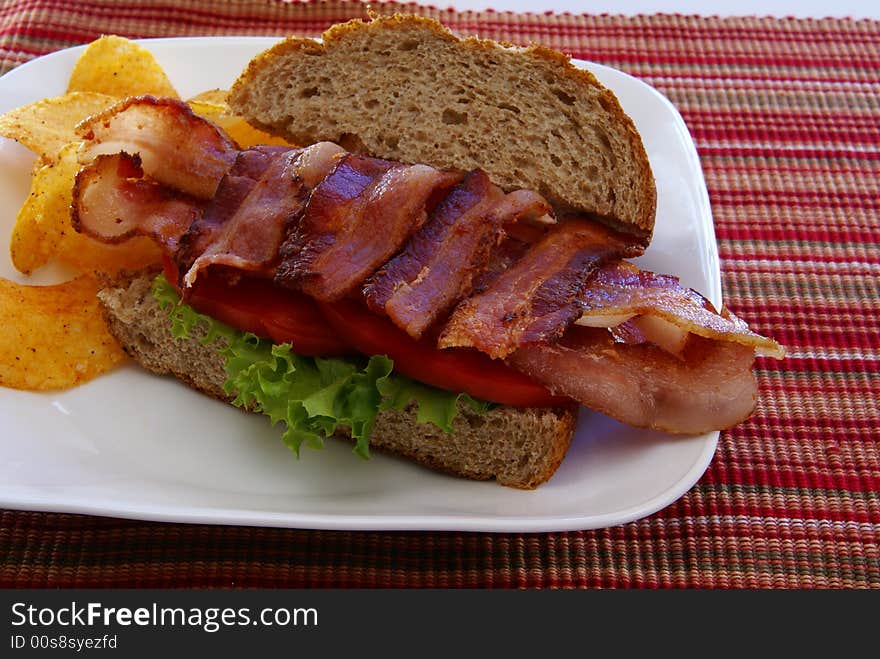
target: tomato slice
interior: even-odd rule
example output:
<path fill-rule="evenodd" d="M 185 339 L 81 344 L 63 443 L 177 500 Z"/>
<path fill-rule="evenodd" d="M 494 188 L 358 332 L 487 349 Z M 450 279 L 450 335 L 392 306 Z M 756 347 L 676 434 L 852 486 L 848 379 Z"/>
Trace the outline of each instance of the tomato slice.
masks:
<path fill-rule="evenodd" d="M 395 370 L 423 383 L 456 392 L 464 392 L 484 400 L 521 407 L 541 407 L 567 404 L 571 399 L 552 395 L 546 388 L 502 363 L 474 350 L 456 348 L 438 350 L 433 338 L 413 339 L 386 319 L 374 314 L 364 305 L 348 300 L 332 303 L 320 303 L 303 294 L 279 287 L 268 280 L 255 277 L 239 277 L 233 283 L 221 273 L 209 271 L 201 273 L 188 300 L 193 308 L 235 328 L 269 338 L 278 343 L 289 342 L 298 355 L 327 356 L 346 354 L 386 355 L 393 360 Z M 176 267 L 170 259 L 165 258 L 165 275 L 175 286 L 178 279 Z"/>
<path fill-rule="evenodd" d="M 363 305 L 347 300 L 331 303 L 318 302 L 319 307 L 337 334 L 360 352 L 367 355 L 384 354 L 394 361 L 394 369 L 423 383 L 456 392 L 465 392 L 479 399 L 520 407 L 539 407 L 563 405 L 572 402 L 569 398 L 552 395 L 545 387 L 499 361 L 473 350 L 457 348 L 438 350 L 432 338 L 414 339 L 386 319 L 376 315 Z"/>
<path fill-rule="evenodd" d="M 271 339 L 277 343 L 290 343 L 295 353 L 307 356 L 329 356 L 350 354 L 355 351 L 337 336 L 313 300 L 304 294 L 279 287 L 264 279 L 246 276 L 238 278 L 232 283 L 220 273 L 208 271 L 200 274 L 187 301 L 196 310 L 237 329 Z M 176 268 L 170 259 L 165 259 L 165 276 L 173 283 L 177 282 Z"/>

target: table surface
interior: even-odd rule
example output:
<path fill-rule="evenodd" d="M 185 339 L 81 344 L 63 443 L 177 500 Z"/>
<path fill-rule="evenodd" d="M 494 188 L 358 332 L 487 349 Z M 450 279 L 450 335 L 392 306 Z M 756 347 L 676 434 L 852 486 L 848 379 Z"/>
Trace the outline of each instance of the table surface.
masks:
<path fill-rule="evenodd" d="M 877 234 L 880 203 L 880 24 L 876 20 L 771 18 L 671 15 L 563 15 L 457 11 L 412 5 L 383 5 L 435 16 L 457 31 L 520 43 L 537 41 L 577 57 L 618 67 L 657 87 L 677 105 L 697 144 L 713 207 L 726 303 L 760 332 L 775 337 L 790 349 L 784 362 L 760 359 L 755 363 L 761 394 L 755 415 L 723 435 L 708 471 L 685 497 L 647 519 L 603 530 L 538 534 L 327 531 L 152 523 L 120 519 L 15 511 L 0 511 L 0 587 L 501 587 L 880 588 L 880 416 L 877 405 L 880 355 Z M 364 5 L 347 2 L 308 4 L 261 0 L 178 1 L 171 10 L 165 0 L 125 3 L 103 0 L 77 4 L 46 0 L 0 1 L 0 73 L 42 54 L 114 32 L 131 38 L 230 34 L 319 35 L 329 24 L 364 14 Z"/>
<path fill-rule="evenodd" d="M 708 2 L 704 0 L 546 0 L 539 2 L 532 0 L 442 0 L 434 3 L 420 2 L 443 8 L 450 7 L 460 11 L 466 10 L 483 11 L 490 9 L 523 13 L 539 13 L 606 14 L 639 15 L 659 13 L 710 16 L 765 16 L 811 18 L 823 17 L 880 19 L 880 4 L 873 0 L 842 0 L 832 3 L 820 0 L 715 0 Z"/>

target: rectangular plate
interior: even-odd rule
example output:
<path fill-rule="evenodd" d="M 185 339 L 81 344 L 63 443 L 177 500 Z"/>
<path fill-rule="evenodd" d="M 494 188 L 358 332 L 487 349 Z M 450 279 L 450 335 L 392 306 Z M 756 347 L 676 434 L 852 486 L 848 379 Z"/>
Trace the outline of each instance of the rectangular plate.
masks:
<path fill-rule="evenodd" d="M 584 409 L 570 451 L 554 478 L 534 492 L 518 491 L 489 482 L 474 482 L 434 473 L 404 460 L 377 454 L 368 462 L 353 455 L 349 444 L 331 441 L 323 451 L 306 451 L 298 462 L 263 416 L 250 415 L 195 393 L 173 380 L 155 377 L 130 364 L 73 390 L 40 394 L 0 388 L 0 506 L 17 509 L 84 513 L 156 520 L 336 529 L 414 529 L 527 532 L 601 528 L 648 516 L 680 497 L 699 479 L 714 454 L 718 433 L 683 438 L 631 428 Z M 720 275 L 709 201 L 695 148 L 680 114 L 660 93 L 636 79 L 604 66 L 576 61 L 575 65 L 589 69 L 616 94 L 642 135 L 658 184 L 658 208 L 655 235 L 648 252 L 637 261 L 644 268 L 676 275 L 720 306 Z M 209 88 L 228 88 L 251 57 L 274 43 L 276 39 L 231 37 L 144 40 L 185 99 Z M 0 112 L 62 92 L 81 47 L 60 51 L 22 65 L 0 79 Z M 0 231 L 7 242 L 18 209 L 28 194 L 32 155 L 24 148 L 0 137 Z M 16 272 L 5 254 L 0 263 L 0 276 L 33 284 L 47 284 L 64 274 L 50 268 L 27 279 Z"/>

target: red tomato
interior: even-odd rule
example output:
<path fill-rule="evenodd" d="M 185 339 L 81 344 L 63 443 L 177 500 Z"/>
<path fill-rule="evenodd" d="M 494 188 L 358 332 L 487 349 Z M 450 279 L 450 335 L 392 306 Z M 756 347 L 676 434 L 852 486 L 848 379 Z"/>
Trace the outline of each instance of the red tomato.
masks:
<path fill-rule="evenodd" d="M 235 328 L 269 338 L 278 343 L 291 342 L 294 352 L 301 355 L 328 356 L 359 352 L 366 355 L 386 355 L 393 360 L 395 370 L 423 383 L 456 392 L 465 392 L 479 399 L 521 407 L 540 407 L 567 404 L 571 399 L 552 395 L 546 388 L 501 362 L 469 349 L 438 350 L 431 339 L 415 340 L 384 318 L 374 315 L 363 305 L 350 301 L 319 303 L 301 293 L 284 289 L 265 279 L 242 277 L 233 285 L 218 273 L 204 272 L 198 278 L 188 301 L 193 308 Z M 177 272 L 173 262 L 165 258 L 165 274 L 172 283 L 177 283 Z"/>
<path fill-rule="evenodd" d="M 187 302 L 196 310 L 237 329 L 253 333 L 258 336 L 270 338 L 277 343 L 289 342 L 297 354 L 311 356 L 329 356 L 353 353 L 352 349 L 336 335 L 312 299 L 303 294 L 276 286 L 271 281 L 254 277 L 242 277 L 232 284 L 224 276 L 208 271 L 200 274 Z M 166 277 L 172 282 L 177 282 L 176 267 L 166 258 L 165 265 Z"/>
<path fill-rule="evenodd" d="M 332 303 L 318 303 L 321 310 L 339 336 L 360 352 L 367 355 L 384 354 L 394 361 L 394 369 L 422 383 L 457 392 L 465 392 L 479 399 L 521 407 L 539 407 L 561 405 L 571 402 L 569 398 L 554 396 L 546 388 L 500 361 L 473 350 L 457 348 L 438 350 L 433 339 L 423 338 L 417 341 L 387 320 L 372 313 L 364 306 L 348 300 Z"/>

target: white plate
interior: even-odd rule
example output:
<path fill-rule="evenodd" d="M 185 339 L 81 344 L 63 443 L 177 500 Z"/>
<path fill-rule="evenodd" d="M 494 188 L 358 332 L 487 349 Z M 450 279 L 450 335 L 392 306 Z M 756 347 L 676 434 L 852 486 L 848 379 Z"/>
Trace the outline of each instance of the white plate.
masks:
<path fill-rule="evenodd" d="M 444 476 L 392 457 L 376 455 L 367 463 L 352 454 L 349 445 L 331 441 L 323 451 L 306 451 L 298 462 L 263 416 L 249 415 L 193 392 L 172 380 L 150 376 L 131 365 L 71 391 L 40 394 L 0 388 L 0 506 L 17 509 L 74 512 L 155 520 L 339 529 L 399 529 L 493 531 L 553 531 L 607 527 L 647 516 L 679 498 L 699 479 L 714 454 L 718 433 L 683 438 L 630 428 L 583 409 L 572 448 L 554 478 L 533 493 Z M 683 282 L 720 304 L 720 275 L 709 201 L 694 145 L 678 112 L 662 95 L 638 80 L 606 67 L 578 61 L 615 92 L 642 134 L 658 183 L 658 211 L 655 236 L 641 266 L 681 276 Z M 275 40 L 233 37 L 145 40 L 184 98 L 214 87 L 228 87 L 248 60 Z M 62 92 L 80 48 L 57 52 L 22 65 L 0 79 L 0 112 Z M 17 211 L 28 192 L 31 155 L 19 145 L 0 138 L 0 231 L 7 241 Z M 0 263 L 0 276 L 23 281 L 4 254 Z M 49 283 L 59 272 L 37 274 L 30 282 Z"/>

